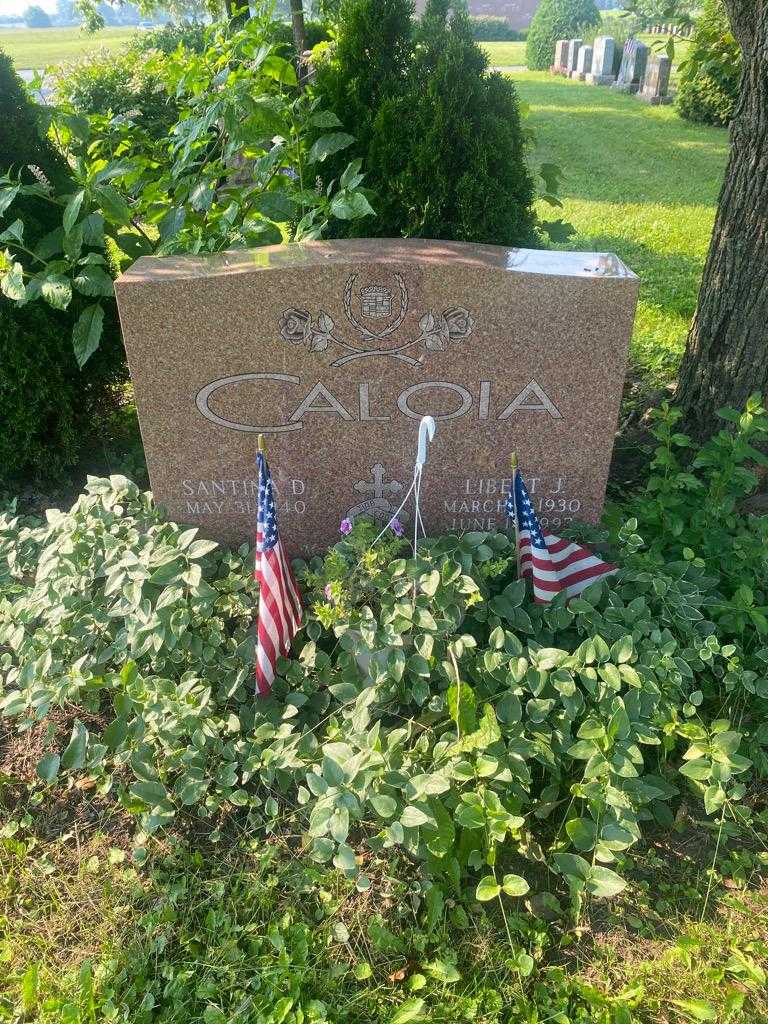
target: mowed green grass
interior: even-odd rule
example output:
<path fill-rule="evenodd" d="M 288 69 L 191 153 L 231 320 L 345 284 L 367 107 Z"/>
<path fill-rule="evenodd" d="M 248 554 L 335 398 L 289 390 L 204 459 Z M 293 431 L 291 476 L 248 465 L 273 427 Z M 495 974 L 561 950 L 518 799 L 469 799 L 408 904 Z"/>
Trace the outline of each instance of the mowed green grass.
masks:
<path fill-rule="evenodd" d="M 107 28 L 94 34 L 87 34 L 78 27 L 70 28 L 28 29 L 11 29 L 0 32 L 0 49 L 12 58 L 17 69 L 40 69 L 52 64 L 75 58 L 85 53 L 102 48 L 117 49 L 125 45 L 136 32 L 136 28 Z"/>
<path fill-rule="evenodd" d="M 526 64 L 526 42 L 481 42 L 481 47 L 488 53 L 492 66 L 513 66 Z"/>
<path fill-rule="evenodd" d="M 695 126 L 681 119 L 672 106 L 651 107 L 633 97 L 536 72 L 513 74 L 521 98 L 530 108 L 528 123 L 537 137 L 531 163 L 536 170 L 544 161 L 558 164 L 564 177 L 561 189 L 562 211 L 540 204 L 545 219 L 563 218 L 573 224 L 577 232 L 563 248 L 616 252 L 640 278 L 640 297 L 631 352 L 636 373 L 651 387 L 673 380 L 694 310 L 728 152 L 728 130 Z"/>

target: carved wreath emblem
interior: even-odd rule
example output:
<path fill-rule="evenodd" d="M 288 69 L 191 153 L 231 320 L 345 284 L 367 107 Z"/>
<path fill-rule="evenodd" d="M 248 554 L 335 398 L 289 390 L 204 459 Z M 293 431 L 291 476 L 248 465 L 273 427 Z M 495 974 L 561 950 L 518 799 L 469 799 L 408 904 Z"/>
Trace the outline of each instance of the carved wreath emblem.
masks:
<path fill-rule="evenodd" d="M 428 310 L 419 320 L 419 335 L 393 348 L 383 348 L 381 343 L 398 332 L 404 322 L 409 306 L 409 295 L 404 279 L 399 273 L 393 274 L 399 289 L 399 311 L 391 323 L 378 329 L 367 326 L 358 319 L 353 310 L 353 291 L 358 275 L 354 273 L 348 277 L 344 292 L 343 305 L 345 317 L 363 343 L 374 346 L 363 348 L 357 338 L 352 342 L 341 337 L 338 325 L 328 313 L 322 310 L 314 317 L 308 310 L 296 308 L 285 309 L 279 319 L 280 335 L 285 342 L 306 347 L 311 352 L 333 351 L 334 347 L 344 351 L 329 365 L 340 366 L 357 359 L 379 356 L 394 358 L 416 366 L 424 359 L 424 354 L 418 359 L 406 354 L 406 350 L 421 346 L 428 352 L 445 351 L 451 342 L 461 341 L 472 333 L 474 326 L 473 318 L 467 309 L 461 306 L 450 306 L 438 314 Z M 371 320 L 387 319 L 392 313 L 392 294 L 385 286 L 376 284 L 362 289 L 360 293 L 361 316 Z"/>

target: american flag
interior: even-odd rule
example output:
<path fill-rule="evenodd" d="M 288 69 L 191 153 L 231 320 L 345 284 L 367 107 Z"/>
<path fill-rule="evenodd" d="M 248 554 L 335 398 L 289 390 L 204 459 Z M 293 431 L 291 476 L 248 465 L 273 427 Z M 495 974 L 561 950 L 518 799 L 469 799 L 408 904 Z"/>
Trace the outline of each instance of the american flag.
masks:
<path fill-rule="evenodd" d="M 255 576 L 260 586 L 255 675 L 258 694 L 266 696 L 271 692 L 278 656 L 288 656 L 292 639 L 301 625 L 302 607 L 300 593 L 295 578 L 285 555 L 279 534 L 272 479 L 264 453 L 260 451 L 256 454 L 259 484 L 255 566 Z"/>
<path fill-rule="evenodd" d="M 534 510 L 526 487 L 519 471 L 515 470 L 513 485 L 506 501 L 506 513 L 516 526 L 520 577 L 532 577 L 534 597 L 537 603 L 547 603 L 564 590 L 570 599 L 599 579 L 617 572 L 617 567 L 602 561 L 586 547 L 548 533 L 544 534 Z"/>

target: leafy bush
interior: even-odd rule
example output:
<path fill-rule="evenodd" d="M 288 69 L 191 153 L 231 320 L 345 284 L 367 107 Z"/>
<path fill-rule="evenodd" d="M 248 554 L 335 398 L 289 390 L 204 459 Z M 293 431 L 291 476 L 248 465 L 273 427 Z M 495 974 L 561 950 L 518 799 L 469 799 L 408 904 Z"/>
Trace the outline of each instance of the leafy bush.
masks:
<path fill-rule="evenodd" d="M 57 102 L 63 104 L 78 114 L 89 116 L 127 115 L 136 126 L 154 140 L 167 140 L 172 128 L 179 119 L 179 106 L 175 97 L 166 92 L 164 76 L 156 64 L 155 51 L 129 49 L 124 52 L 114 53 L 105 49 L 59 65 L 51 75 Z"/>
<path fill-rule="evenodd" d="M 181 45 L 184 49 L 201 54 L 206 46 L 206 29 L 204 25 L 197 22 L 180 21 L 168 23 L 150 30 L 137 33 L 132 37 L 128 48 L 128 52 L 139 53 L 144 53 L 148 51 L 158 51 L 167 55 L 172 53 Z"/>
<path fill-rule="evenodd" d="M 474 39 L 481 41 L 522 41 L 526 39 L 527 30 L 517 30 L 512 28 L 506 18 L 492 15 L 470 16 L 470 22 Z"/>
<path fill-rule="evenodd" d="M 487 74 L 488 59 L 473 38 L 468 17 L 457 13 L 449 20 L 444 12 L 428 10 L 420 23 L 412 22 L 410 0 L 346 0 L 340 21 L 339 37 L 333 59 L 318 69 L 318 90 L 357 141 L 351 148 L 364 161 L 375 198 L 376 220 L 372 224 L 335 224 L 336 235 L 364 234 L 386 237 L 425 237 L 527 245 L 535 240 L 532 181 L 525 162 L 525 142 L 515 88 L 510 79 Z M 338 163 L 328 161 L 322 179 L 329 184 L 340 172 Z"/>
<path fill-rule="evenodd" d="M 307 49 L 312 49 L 317 45 L 330 39 L 329 27 L 323 22 L 307 19 L 305 23 L 305 40 Z M 291 55 L 295 52 L 292 24 L 288 22 L 275 22 L 272 29 L 274 42 L 287 46 Z"/>
<path fill-rule="evenodd" d="M 339 178 L 322 193 L 312 188 L 318 166 L 330 155 L 341 153 L 355 140 L 339 130 L 339 120 L 309 92 L 298 91 L 294 65 L 272 50 L 269 11 L 249 19 L 240 31 L 218 23 L 207 30 L 205 51 L 200 54 L 180 48 L 169 55 L 157 53 L 143 57 L 148 73 L 159 81 L 179 112 L 171 130 L 156 136 L 141 123 L 141 111 L 85 116 L 70 107 L 52 109 L 50 116 L 72 166 L 72 179 L 59 190 L 42 181 L 29 185 L 14 172 L 0 176 L 0 215 L 12 222 L 0 238 L 9 247 L 0 257 L 0 286 L 5 296 L 21 304 L 41 298 L 55 308 L 80 310 L 71 335 L 77 363 L 84 365 L 99 345 L 105 312 L 114 309 L 112 279 L 104 266 L 117 262 L 128 264 L 142 254 L 196 253 L 320 237 L 332 218 L 351 220 L 374 212 L 359 187 L 363 179 L 359 161 L 343 161 Z M 43 199 L 56 216 L 55 227 L 33 250 L 24 219 L 15 215 L 19 203 L 29 197 Z M 83 305 L 82 296 L 96 300 Z"/>
<path fill-rule="evenodd" d="M 528 68 L 532 70 L 546 70 L 553 64 L 555 45 L 559 39 L 580 37 L 591 27 L 601 27 L 600 13 L 592 0 L 541 0 L 528 29 L 526 54 Z"/>
<path fill-rule="evenodd" d="M 124 355 L 115 316 L 109 319 L 102 356 L 83 375 L 77 368 L 70 340 L 73 322 L 84 304 L 75 304 L 70 314 L 61 312 L 59 276 L 52 274 L 45 287 L 51 301 L 47 306 L 25 307 L 13 303 L 24 283 L 14 274 L 0 278 L 0 387 L 0 481 L 6 483 L 20 474 L 46 472 L 50 478 L 76 461 L 85 436 L 92 427 L 96 409 L 111 398 L 113 386 L 125 379 Z M 6 248 L 22 241 L 32 249 L 43 245 L 60 222 L 60 211 L 51 200 L 52 192 L 69 193 L 73 186 L 66 162 L 47 140 L 39 110 L 30 101 L 8 58 L 0 53 L 0 177 L 13 171 L 15 180 L 24 184 L 0 193 L 0 217 L 12 202 L 17 221 L 0 235 L 0 276 L 9 262 Z"/>
<path fill-rule="evenodd" d="M 260 832 L 300 832 L 311 857 L 357 877 L 357 848 L 401 851 L 425 867 L 427 905 L 474 882 L 478 899 L 527 897 L 536 906 L 553 898 L 534 881 L 543 862 L 566 880 L 575 914 L 585 895 L 610 896 L 622 890 L 621 863 L 648 820 L 670 825 L 681 786 L 702 799 L 707 814 L 739 814 L 751 758 L 765 768 L 768 641 L 767 609 L 768 521 L 738 515 L 736 505 L 757 479 L 750 466 L 766 460 L 751 443 L 768 433 L 766 412 L 757 401 L 685 467 L 678 467 L 674 451 L 688 449 L 688 439 L 674 431 L 675 410 L 662 409 L 657 429 L 660 444 L 647 490 L 629 509 L 644 517 L 613 528 L 610 541 L 623 568 L 611 584 L 598 583 L 568 604 L 530 605 L 515 574 L 515 546 L 506 534 L 471 533 L 428 541 L 413 559 L 395 537 L 371 551 L 374 525 L 361 521 L 326 557 L 298 567 L 310 609 L 291 660 L 281 660 L 273 698 L 254 701 L 252 620 L 257 600 L 248 547 L 230 553 L 163 519 L 148 497 L 125 478 L 93 479 L 69 513 L 49 513 L 45 524 L 0 518 L 0 712 L 24 730 L 45 722 L 57 708 L 77 709 L 67 743 L 58 735 L 36 769 L 47 784 L 87 777 L 102 795 L 112 793 L 141 820 L 139 842 L 188 807 L 216 823 L 237 807 Z"/>
<path fill-rule="evenodd" d="M 676 102 L 678 110 L 682 117 L 694 122 L 726 126 L 731 121 L 739 93 L 742 61 L 740 48 L 731 31 L 724 0 L 706 0 L 703 11 L 698 21 L 687 56 L 680 68 L 680 79 Z"/>

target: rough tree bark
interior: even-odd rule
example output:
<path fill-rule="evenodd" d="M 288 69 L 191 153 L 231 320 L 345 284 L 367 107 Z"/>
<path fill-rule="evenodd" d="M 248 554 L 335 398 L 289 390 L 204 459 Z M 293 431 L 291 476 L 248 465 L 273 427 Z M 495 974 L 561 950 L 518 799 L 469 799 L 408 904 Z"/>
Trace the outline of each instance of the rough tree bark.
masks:
<path fill-rule="evenodd" d="M 294 43 L 298 57 L 300 63 L 306 47 L 306 39 L 303 6 L 303 0 L 290 0 L 290 6 L 292 21 Z"/>
<path fill-rule="evenodd" d="M 690 429 L 699 436 L 709 435 L 721 425 L 714 414 L 722 406 L 742 407 L 749 394 L 759 389 L 768 398 L 768 0 L 725 0 L 733 31 L 744 53 L 740 96 L 731 127 L 731 149 L 695 313 L 680 374 L 678 397 Z"/>

